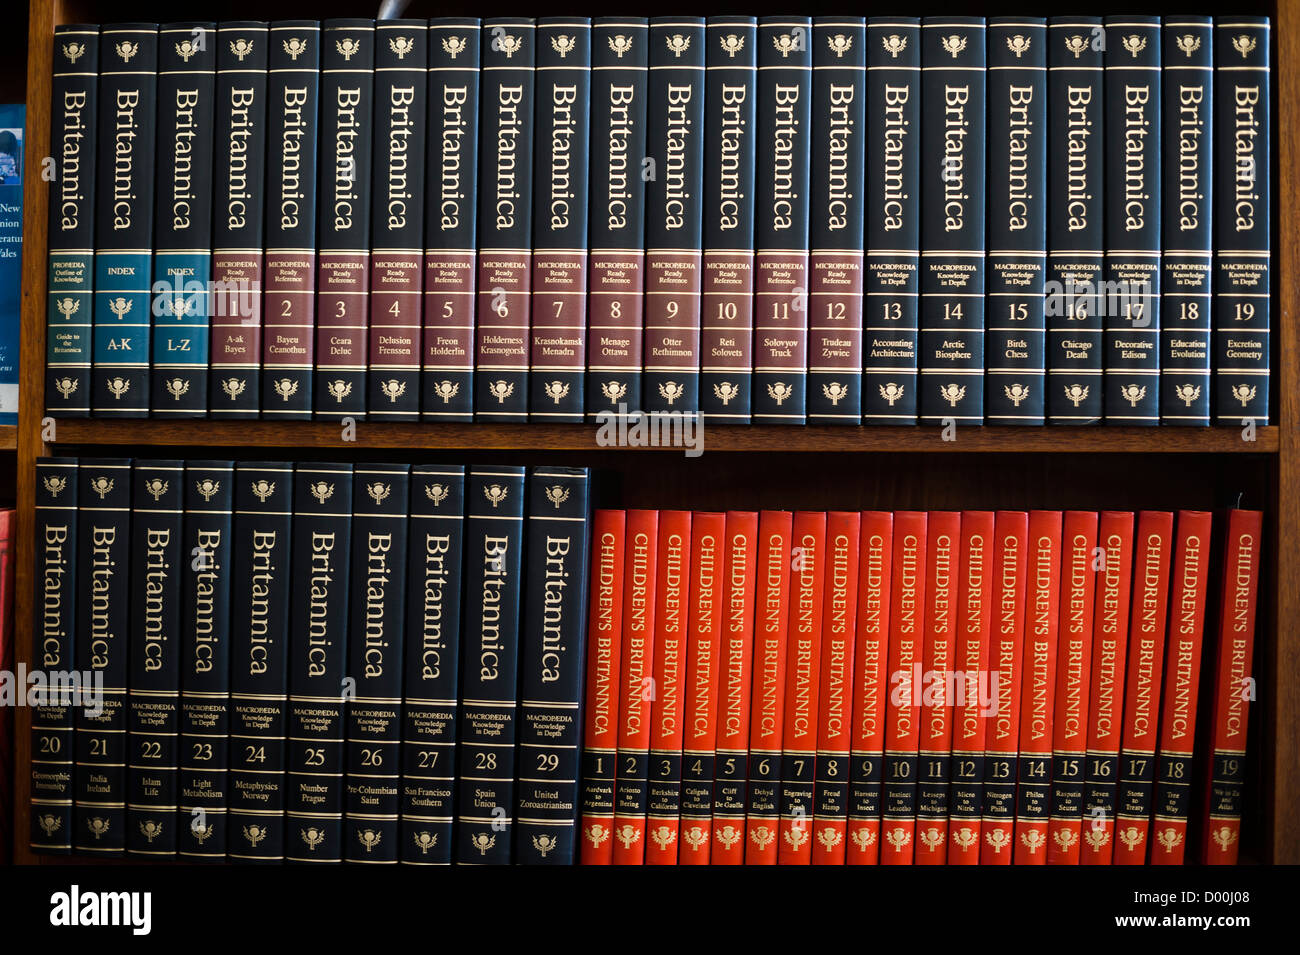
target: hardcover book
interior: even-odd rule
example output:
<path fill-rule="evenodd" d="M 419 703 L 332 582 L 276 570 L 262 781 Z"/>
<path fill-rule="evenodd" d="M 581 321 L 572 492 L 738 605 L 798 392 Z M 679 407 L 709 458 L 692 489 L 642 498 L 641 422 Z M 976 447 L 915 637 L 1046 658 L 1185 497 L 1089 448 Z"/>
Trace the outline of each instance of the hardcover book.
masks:
<path fill-rule="evenodd" d="M 955 670 L 953 651 L 957 632 L 959 591 L 955 584 L 961 573 L 961 512 L 933 511 L 928 514 L 925 627 L 920 657 L 923 682 L 919 720 L 915 863 L 919 865 L 943 865 L 947 858 L 952 737 L 954 731 L 952 708 L 955 702 L 947 694 L 947 675 Z"/>
<path fill-rule="evenodd" d="M 927 534 L 927 516 L 924 512 L 900 511 L 894 514 L 893 545 L 889 619 L 890 631 L 888 649 L 889 696 L 885 710 L 885 745 L 883 759 L 882 805 L 880 864 L 912 864 L 914 853 L 920 710 L 918 700 L 921 687 L 916 686 L 915 666 L 920 663 L 925 619 L 925 578 Z"/>

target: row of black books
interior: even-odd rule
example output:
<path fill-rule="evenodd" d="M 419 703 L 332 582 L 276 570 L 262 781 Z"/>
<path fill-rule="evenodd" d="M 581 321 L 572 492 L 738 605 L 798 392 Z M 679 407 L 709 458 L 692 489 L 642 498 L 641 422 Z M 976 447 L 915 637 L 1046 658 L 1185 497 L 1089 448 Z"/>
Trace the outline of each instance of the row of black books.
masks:
<path fill-rule="evenodd" d="M 53 415 L 574 422 L 633 411 L 694 415 L 715 423 L 1236 425 L 1269 421 L 1269 19 L 1230 17 L 721 17 L 351 20 L 63 26 L 56 30 L 54 87 L 46 404 Z"/>
<path fill-rule="evenodd" d="M 566 863 L 574 858 L 587 560 L 589 476 L 585 468 L 417 465 L 50 458 L 37 462 L 35 629 L 38 700 L 33 716 L 30 841 L 34 850 L 197 860 L 449 863 Z"/>

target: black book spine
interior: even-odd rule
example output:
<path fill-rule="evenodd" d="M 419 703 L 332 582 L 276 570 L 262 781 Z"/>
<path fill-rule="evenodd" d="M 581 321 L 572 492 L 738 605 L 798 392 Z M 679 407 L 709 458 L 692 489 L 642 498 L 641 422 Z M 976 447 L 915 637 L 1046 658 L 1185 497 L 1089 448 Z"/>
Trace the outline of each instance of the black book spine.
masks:
<path fill-rule="evenodd" d="M 354 481 L 351 619 L 348 670 L 355 693 L 348 706 L 345 802 L 344 853 L 349 862 L 397 863 L 399 836 L 403 667 L 406 603 L 405 596 L 410 464 L 369 464 L 355 468 Z"/>
<path fill-rule="evenodd" d="M 319 238 L 315 336 L 314 405 L 316 418 L 338 419 L 364 417 L 366 411 L 367 363 L 369 320 L 370 241 L 375 33 L 373 21 L 358 19 L 324 20 L 321 33 Z"/>
<path fill-rule="evenodd" d="M 457 761 L 458 792 L 455 862 L 463 864 L 510 864 L 513 833 L 518 660 L 524 513 L 524 467 L 495 466 L 472 468 L 468 478 L 464 576 L 465 582 L 464 634 Z"/>
<path fill-rule="evenodd" d="M 753 362 L 755 142 L 757 134 L 757 20 L 749 16 L 720 16 L 707 19 L 705 35 L 706 49 L 701 312 L 701 345 L 700 407 L 702 419 L 712 423 L 748 424 L 751 415 Z"/>
<path fill-rule="evenodd" d="M 260 384 L 262 417 L 278 420 L 298 420 L 311 418 L 312 400 L 317 249 L 317 205 L 321 46 L 320 24 L 315 21 L 273 21 L 269 38 L 265 204 L 266 208 Z"/>
<path fill-rule="evenodd" d="M 807 402 L 810 424 L 860 425 L 862 402 L 866 140 L 867 60 L 865 19 L 831 17 L 814 19 L 809 285 L 809 368 Z"/>
<path fill-rule="evenodd" d="M 131 466 L 129 458 L 80 459 L 78 469 L 78 497 L 77 588 L 82 599 L 77 600 L 74 659 L 92 682 L 90 690 L 100 696 L 100 706 L 84 706 L 77 710 L 74 782 L 73 844 L 76 851 L 105 855 L 120 855 L 125 847 L 126 814 L 125 806 L 129 614 Z"/>
<path fill-rule="evenodd" d="M 869 126 L 866 161 L 866 218 L 865 237 L 867 268 L 864 304 L 864 346 L 863 415 L 866 425 L 909 425 L 917 422 L 920 257 L 921 55 L 920 19 L 907 17 L 870 18 L 867 25 L 868 107 Z"/>
<path fill-rule="evenodd" d="M 353 474 L 351 464 L 317 463 L 294 468 L 292 568 L 290 590 L 289 707 L 285 855 L 289 862 L 340 863 L 343 858 L 344 691 L 347 662 L 347 635 Z"/>
<path fill-rule="evenodd" d="M 94 338 L 92 380 L 92 407 L 94 416 L 128 418 L 148 417 L 151 295 L 158 41 L 156 24 L 133 23 L 104 26 L 100 35 L 99 124 L 95 222 Z"/>
<path fill-rule="evenodd" d="M 481 57 L 481 106 L 479 120 L 480 180 L 478 198 L 474 416 L 480 420 L 521 422 L 527 420 L 531 290 L 532 198 L 534 143 L 534 99 L 536 28 L 533 19 L 497 17 L 483 22 Z"/>
<path fill-rule="evenodd" d="M 991 18 L 988 23 L 988 140 L 990 144 L 987 173 L 987 343 L 986 417 L 992 425 L 1041 425 L 1045 423 L 1046 347 L 1045 302 L 1047 191 L 1046 149 L 1047 127 L 1047 21 L 1038 17 Z"/>
<path fill-rule="evenodd" d="M 1106 424 L 1156 426 L 1159 422 L 1161 211 L 1161 34 L 1159 17 L 1121 16 L 1105 18 L 1106 164 L 1112 187 L 1107 189 L 1104 324 L 1104 411 Z"/>
<path fill-rule="evenodd" d="M 646 181 L 638 172 L 638 160 L 647 155 L 648 19 L 612 17 L 595 19 L 592 36 L 591 143 L 595 144 L 590 160 L 590 269 L 588 315 L 589 338 L 586 410 L 589 421 L 601 421 L 600 415 L 624 414 L 642 408 Z"/>
<path fill-rule="evenodd" d="M 155 241 L 152 296 L 151 414 L 156 417 L 189 418 L 206 416 L 208 404 L 208 374 L 210 334 L 215 84 L 217 36 L 215 23 L 180 23 L 163 25 L 159 34 Z"/>
<path fill-rule="evenodd" d="M 646 184 L 644 367 L 642 409 L 654 413 L 675 413 L 694 418 L 699 412 L 700 308 L 703 208 L 703 158 L 705 102 L 705 29 L 703 17 L 661 17 L 651 19 L 649 34 L 649 95 L 647 108 L 646 173 L 653 172 Z"/>
<path fill-rule="evenodd" d="M 33 631 L 34 636 L 33 657 L 45 671 L 73 672 L 76 661 L 74 641 L 78 593 L 78 463 L 76 458 L 42 458 L 37 461 L 35 492 L 35 581 Z M 51 692 L 32 710 L 29 843 L 33 851 L 45 854 L 67 854 L 73 846 L 74 758 L 74 694 L 70 691 Z"/>
<path fill-rule="evenodd" d="M 183 559 L 188 558 L 182 580 L 184 633 L 181 658 L 179 855 L 190 860 L 224 860 L 226 854 L 229 768 L 230 615 L 234 462 L 189 460 L 185 470 Z"/>
<path fill-rule="evenodd" d="M 246 862 L 283 862 L 285 849 L 286 737 L 293 472 L 290 463 L 240 462 L 236 468 L 232 563 L 230 664 L 230 758 L 229 815 L 227 850 L 230 858 Z"/>
<path fill-rule="evenodd" d="M 984 421 L 985 327 L 985 134 L 986 52 L 985 21 L 979 17 L 926 18 L 922 23 L 922 155 L 935 158 L 922 166 L 922 216 L 920 298 L 920 423 L 980 425 Z"/>
<path fill-rule="evenodd" d="M 761 17 L 758 32 L 758 89 L 755 245 L 754 421 L 759 424 L 805 424 L 808 362 L 808 260 L 813 36 L 811 19 L 804 17 Z"/>
<path fill-rule="evenodd" d="M 570 865 L 575 861 L 580 753 L 583 726 L 582 699 L 586 636 L 590 477 L 587 469 L 550 467 L 533 469 L 528 476 L 527 588 L 520 658 L 519 758 L 514 861 L 519 864 Z"/>
<path fill-rule="evenodd" d="M 217 32 L 217 57 L 214 150 L 212 244 L 212 295 L 211 300 L 208 414 L 213 418 L 250 419 L 258 417 L 261 394 L 263 252 L 266 195 L 269 27 L 264 21 L 222 22 Z"/>
<path fill-rule="evenodd" d="M 1268 18 L 1232 15 L 1215 20 L 1217 86 L 1215 103 L 1216 179 L 1216 246 L 1214 260 L 1214 422 L 1222 425 L 1269 424 L 1270 316 L 1270 26 Z"/>
<path fill-rule="evenodd" d="M 146 856 L 175 856 L 178 844 L 176 826 L 179 741 L 180 660 L 182 648 L 182 570 L 186 565 L 183 550 L 184 463 L 178 460 L 136 461 L 132 474 L 132 551 L 137 563 L 129 585 L 131 619 L 128 705 L 126 846 L 128 854 Z"/>
<path fill-rule="evenodd" d="M 48 240 L 48 287 L 45 398 L 47 414 L 59 417 L 88 417 L 90 412 L 93 312 L 94 201 L 98 100 L 99 26 L 71 24 L 54 27 L 50 155 L 56 158 L 58 175 L 50 180 Z M 70 836 L 66 827 L 59 838 Z"/>
<path fill-rule="evenodd" d="M 1160 353 L 1160 418 L 1163 425 L 1208 426 L 1210 422 L 1210 381 L 1213 214 L 1213 20 L 1209 17 L 1166 17 L 1163 22 L 1163 95 L 1164 99 L 1163 160 L 1163 249 L 1161 267 L 1162 326 Z"/>
<path fill-rule="evenodd" d="M 1048 32 L 1048 238 L 1046 320 L 1048 327 L 1047 364 L 1048 423 L 1070 425 L 1096 424 L 1101 421 L 1103 388 L 1102 375 L 1103 316 L 1097 296 L 1102 280 L 1104 252 L 1104 36 L 1101 17 L 1075 16 L 1049 19 Z"/>
<path fill-rule="evenodd" d="M 407 598 L 408 602 L 404 704 L 403 708 L 400 859 L 415 864 L 451 864 L 461 619 L 461 574 L 464 525 L 465 475 L 462 466 L 418 465 L 412 470 L 411 483 Z"/>
<path fill-rule="evenodd" d="M 375 37 L 373 201 L 367 387 L 367 412 L 372 419 L 413 421 L 419 419 L 423 254 L 425 211 L 427 95 L 429 34 L 424 20 L 394 20 L 377 23 Z"/>
<path fill-rule="evenodd" d="M 579 422 L 583 421 L 587 336 L 589 125 L 591 62 L 591 20 L 564 17 L 539 19 L 537 24 L 535 141 L 537 145 L 532 199 L 534 223 L 529 354 L 529 419 L 544 422 Z"/>
<path fill-rule="evenodd" d="M 473 395 L 478 157 L 480 22 L 473 18 L 435 18 L 429 24 L 428 121 L 428 153 L 430 164 L 436 166 L 437 184 L 432 169 L 428 176 L 424 262 L 423 344 L 421 350 L 422 418 L 437 421 L 472 421 Z"/>

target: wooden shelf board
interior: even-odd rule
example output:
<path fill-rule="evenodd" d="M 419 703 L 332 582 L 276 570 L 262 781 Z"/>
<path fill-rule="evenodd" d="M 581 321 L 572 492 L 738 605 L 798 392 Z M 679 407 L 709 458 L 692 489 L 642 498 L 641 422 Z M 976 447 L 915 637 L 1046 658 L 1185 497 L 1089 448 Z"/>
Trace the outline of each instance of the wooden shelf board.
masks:
<path fill-rule="evenodd" d="M 1237 428 L 1035 428 L 979 427 L 957 428 L 954 441 L 944 441 L 937 427 L 717 426 L 702 429 L 703 451 L 1021 453 L 1277 453 L 1280 444 L 1278 427 L 1257 428 L 1255 441 L 1245 441 Z M 596 425 L 469 424 L 356 422 L 354 440 L 346 440 L 338 423 L 245 421 L 144 421 L 63 419 L 57 422 L 57 446 L 109 446 L 359 448 L 522 450 L 615 450 L 598 442 L 600 430 Z M 683 452 L 679 446 L 632 448 L 627 450 Z"/>
<path fill-rule="evenodd" d="M 18 427 L 14 425 L 0 425 L 0 450 L 16 450 L 17 446 Z"/>

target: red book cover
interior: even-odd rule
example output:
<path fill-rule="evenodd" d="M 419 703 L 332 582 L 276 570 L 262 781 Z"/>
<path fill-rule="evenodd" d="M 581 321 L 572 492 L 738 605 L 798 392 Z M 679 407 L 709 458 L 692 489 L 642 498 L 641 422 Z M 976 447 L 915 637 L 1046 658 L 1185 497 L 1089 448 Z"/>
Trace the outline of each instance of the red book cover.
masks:
<path fill-rule="evenodd" d="M 858 512 L 830 512 L 827 516 L 826 556 L 821 656 L 813 840 L 813 864 L 845 864 L 852 722 L 854 652 L 861 517 Z"/>
<path fill-rule="evenodd" d="M 718 696 L 721 631 L 720 615 L 724 606 L 726 516 L 721 512 L 695 512 L 692 521 L 691 579 L 684 704 L 679 865 L 708 865 L 711 858 L 713 791 L 718 715 Z"/>
<path fill-rule="evenodd" d="M 746 791 L 752 685 L 755 605 L 758 551 L 759 515 L 755 512 L 729 511 L 726 516 L 726 571 L 719 671 L 719 694 L 713 817 L 714 840 L 710 864 L 743 865 L 745 854 Z"/>
<path fill-rule="evenodd" d="M 884 753 L 886 701 L 889 686 L 885 669 L 888 655 L 892 558 L 893 513 L 868 510 L 862 514 L 859 548 L 858 611 L 856 620 L 853 673 L 853 711 L 850 747 L 850 784 L 847 829 L 846 864 L 867 865 L 878 863 L 881 807 L 881 787 Z"/>
<path fill-rule="evenodd" d="M 1048 831 L 1047 864 L 1052 865 L 1077 865 L 1079 861 L 1084 775 L 1087 739 L 1089 682 L 1092 652 L 1092 636 L 1096 575 L 1093 565 L 1098 529 L 1098 517 L 1095 512 L 1067 511 L 1064 516 L 1062 540 L 1062 579 L 1053 736 L 1052 790 Z"/>
<path fill-rule="evenodd" d="M 1045 865 L 1050 801 L 1051 762 L 1055 709 L 1055 689 L 1058 651 L 1062 530 L 1062 513 L 1058 511 L 1033 511 L 1029 518 L 1029 554 L 1027 572 L 1019 743 L 1017 810 L 1013 861 L 1018 865 Z"/>
<path fill-rule="evenodd" d="M 627 514 L 622 637 L 617 755 L 618 766 L 615 799 L 613 864 L 639 865 L 644 863 L 651 717 L 653 678 L 655 606 L 659 513 L 651 510 L 630 510 Z"/>
<path fill-rule="evenodd" d="M 620 647 L 622 626 L 624 559 L 626 512 L 619 510 L 597 510 L 593 516 L 590 603 L 587 648 L 580 829 L 581 833 L 580 864 L 612 864 L 615 781 L 617 760 Z"/>
<path fill-rule="evenodd" d="M 1144 511 L 1139 515 L 1134 552 L 1134 573 L 1120 770 L 1112 864 L 1137 866 L 1145 862 L 1154 783 L 1172 549 L 1173 513 Z"/>
<path fill-rule="evenodd" d="M 1098 536 L 1101 563 L 1096 586 L 1088 734 L 1080 856 L 1081 864 L 1110 865 L 1123 709 L 1123 687 L 1127 649 L 1127 628 L 1132 578 L 1134 514 L 1109 511 L 1100 514 Z"/>
<path fill-rule="evenodd" d="M 1024 512 L 998 511 L 995 518 L 994 625 L 989 662 L 997 681 L 997 708 L 991 716 L 986 736 L 984 798 L 980 863 L 984 865 L 1006 865 L 1011 863 L 1015 811 L 1022 672 L 1022 654 L 1028 554 L 1028 515 Z"/>
<path fill-rule="evenodd" d="M 784 724 L 786 663 L 788 628 L 787 606 L 790 592 L 792 515 L 789 511 L 763 511 L 760 516 L 753 669 L 751 696 L 745 864 L 750 865 L 776 865 L 778 860 L 779 794 Z"/>
<path fill-rule="evenodd" d="M 796 512 L 793 524 L 791 558 L 791 584 L 786 665 L 785 722 L 783 738 L 780 802 L 781 817 L 778 862 L 782 865 L 806 865 L 811 863 L 815 787 L 821 629 L 823 604 L 826 515 L 821 512 Z"/>
<path fill-rule="evenodd" d="M 921 660 L 924 614 L 927 526 L 927 515 L 923 512 L 899 511 L 894 516 L 893 557 L 890 604 L 890 633 L 888 659 L 888 701 L 886 712 L 880 860 L 881 864 L 911 864 L 913 860 L 920 715 L 920 688 L 914 684 Z"/>
<path fill-rule="evenodd" d="M 15 509 L 0 510 L 0 669 L 11 674 L 14 668 L 13 631 L 13 587 L 14 573 L 12 541 L 15 528 Z M 14 723 L 13 706 L 2 706 L 0 710 L 0 864 L 10 863 L 12 850 L 13 790 L 14 758 L 13 745 Z"/>
<path fill-rule="evenodd" d="M 966 511 L 961 514 L 960 574 L 957 601 L 957 632 L 953 666 L 955 672 L 951 778 L 948 812 L 950 837 L 947 855 L 948 865 L 975 865 L 979 863 L 987 727 L 996 702 L 989 664 L 993 622 L 992 611 L 995 579 L 993 573 L 995 514 L 989 511 Z"/>
<path fill-rule="evenodd" d="M 961 549 L 961 513 L 948 511 L 934 511 L 929 513 L 926 580 L 927 598 L 921 672 L 921 698 L 915 862 L 919 865 L 943 865 L 947 858 L 948 804 L 953 726 L 953 700 L 948 697 L 949 678 L 952 671 L 958 615 L 957 605 Z"/>
<path fill-rule="evenodd" d="M 653 691 L 647 818 L 646 864 L 676 865 L 678 858 L 678 835 L 680 820 L 683 732 L 684 661 L 687 650 L 687 630 L 692 516 L 689 511 L 661 511 L 656 577 Z"/>
<path fill-rule="evenodd" d="M 1212 530 L 1212 514 L 1200 511 L 1180 511 L 1177 516 L 1170 603 L 1159 750 L 1154 807 L 1155 829 L 1150 850 L 1151 865 L 1183 865 L 1191 795 L 1191 781 Z"/>
<path fill-rule="evenodd" d="M 1207 865 L 1232 865 L 1237 864 L 1244 784 L 1249 701 L 1255 696 L 1250 689 L 1258 585 L 1262 558 L 1262 511 L 1232 510 L 1229 519 L 1212 708 L 1212 768 L 1208 791 L 1203 860 Z"/>

